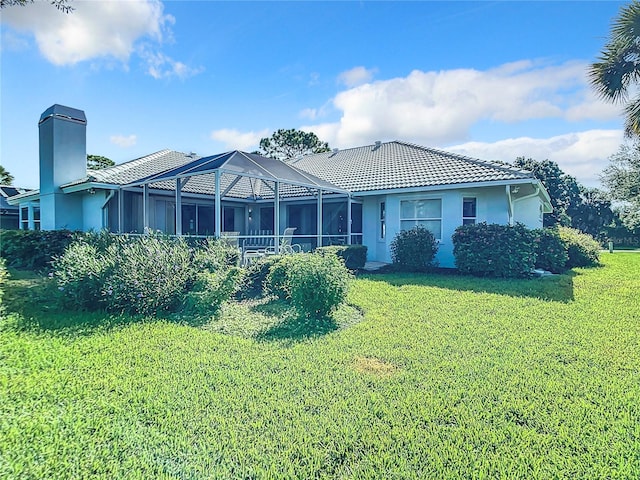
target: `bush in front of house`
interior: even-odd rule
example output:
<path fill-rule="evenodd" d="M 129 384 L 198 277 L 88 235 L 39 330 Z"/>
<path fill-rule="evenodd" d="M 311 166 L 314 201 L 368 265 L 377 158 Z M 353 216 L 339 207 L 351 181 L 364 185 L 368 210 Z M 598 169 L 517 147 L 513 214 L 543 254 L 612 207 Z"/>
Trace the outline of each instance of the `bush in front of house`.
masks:
<path fill-rule="evenodd" d="M 599 252 L 601 248 L 600 244 L 591 236 L 578 230 L 566 227 L 559 227 L 558 230 L 560 237 L 565 244 L 567 249 L 568 259 L 566 266 L 567 268 L 580 267 L 585 267 L 594 266 L 599 264 Z"/>
<path fill-rule="evenodd" d="M 238 290 L 239 296 L 246 298 L 257 298 L 262 296 L 266 291 L 266 285 L 267 277 L 272 266 L 279 262 L 282 257 L 281 255 L 267 255 L 256 259 L 244 269 L 244 273 L 240 287 Z"/>
<path fill-rule="evenodd" d="M 363 245 L 336 245 L 332 246 L 316 247 L 315 251 L 321 255 L 335 255 L 343 259 L 345 266 L 350 270 L 358 270 L 363 268 L 366 262 L 367 254 L 367 247 Z"/>
<path fill-rule="evenodd" d="M 345 301 L 352 276 L 341 259 L 334 255 L 323 256 L 315 253 L 304 253 L 285 256 L 272 266 L 267 277 L 267 286 L 269 291 L 289 300 L 296 310 L 302 315 L 309 318 L 322 319 L 331 314 L 341 303 Z"/>
<path fill-rule="evenodd" d="M 535 267 L 544 270 L 554 273 L 561 273 L 565 271 L 568 258 L 567 248 L 558 231 L 556 228 L 545 228 L 543 229 L 534 230 L 535 237 L 536 257 Z"/>
<path fill-rule="evenodd" d="M 535 233 L 519 223 L 513 226 L 483 223 L 464 225 L 457 228 L 452 238 L 454 247 L 453 252 L 457 269 L 462 273 L 485 277 L 515 278 L 528 276 L 535 265 Z"/>
<path fill-rule="evenodd" d="M 104 306 L 107 300 L 103 295 L 103 288 L 105 283 L 109 278 L 115 266 L 115 257 L 114 252 L 98 250 L 97 246 L 81 241 L 77 241 L 70 244 L 62 255 L 53 259 L 52 264 L 53 272 L 49 275 L 53 277 L 60 292 L 60 298 L 63 306 L 83 310 L 97 310 Z"/>
<path fill-rule="evenodd" d="M 0 243 L 0 256 L 6 260 L 8 266 L 20 269 L 37 270 L 50 269 L 52 259 L 63 254 L 66 248 L 75 240 L 83 236 L 83 233 L 66 230 L 45 231 L 33 230 L 1 230 L 0 235 L 2 239 Z"/>
<path fill-rule="evenodd" d="M 196 251 L 180 238 L 174 239 L 158 235 L 146 235 L 138 237 L 119 236 L 100 243 L 101 248 L 97 247 L 95 242 L 84 239 L 76 241 L 68 247 L 64 254 L 54 260 L 52 276 L 60 293 L 63 305 L 88 310 L 105 309 L 109 311 L 137 314 L 148 314 L 179 311 L 186 308 L 196 313 L 214 311 L 233 294 L 241 276 L 240 268 L 227 266 L 228 256 L 225 247 L 205 242 Z"/>
<path fill-rule="evenodd" d="M 395 268 L 402 271 L 417 272 L 424 272 L 429 270 L 435 266 L 435 258 L 438 248 L 438 243 L 434 236 L 429 230 L 422 226 L 418 225 L 409 230 L 404 230 L 398 233 L 390 244 L 392 261 Z"/>

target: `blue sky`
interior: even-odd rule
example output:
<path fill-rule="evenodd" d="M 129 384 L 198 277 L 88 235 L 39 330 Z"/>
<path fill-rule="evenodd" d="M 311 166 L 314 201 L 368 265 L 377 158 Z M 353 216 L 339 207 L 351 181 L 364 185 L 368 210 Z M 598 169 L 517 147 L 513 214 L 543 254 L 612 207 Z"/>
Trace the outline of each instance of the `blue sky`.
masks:
<path fill-rule="evenodd" d="M 40 0 L 31 6 L 2 9 L 0 163 L 15 176 L 15 185 L 38 188 L 38 116 L 54 102 L 84 110 L 88 118 L 87 149 L 90 154 L 104 155 L 119 163 L 166 148 L 207 155 L 234 149 L 255 150 L 260 139 L 279 128 L 300 128 L 313 131 L 333 147 L 344 148 L 397 139 L 458 152 L 475 157 L 511 162 L 518 156 L 556 160 L 565 171 L 590 187 L 598 184 L 598 176 L 623 140 L 620 108 L 598 100 L 588 83 L 586 69 L 599 53 L 622 2 L 455 2 L 328 2 L 92 1 L 72 0 L 75 11 L 67 16 Z"/>

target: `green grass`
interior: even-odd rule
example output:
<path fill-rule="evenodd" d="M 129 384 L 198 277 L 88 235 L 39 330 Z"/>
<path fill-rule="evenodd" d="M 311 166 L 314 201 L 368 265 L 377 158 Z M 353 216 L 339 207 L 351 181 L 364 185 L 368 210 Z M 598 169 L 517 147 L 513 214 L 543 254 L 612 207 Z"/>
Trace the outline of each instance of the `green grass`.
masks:
<path fill-rule="evenodd" d="M 36 297 L 31 276 L 9 282 L 8 305 L 19 312 L 0 322 L 0 478 L 383 478 L 507 478 L 640 478 L 640 254 L 619 252 L 601 255 L 605 266 L 542 280 L 493 280 L 441 275 L 373 275 L 357 279 L 348 299 L 352 306 L 341 309 L 333 320 L 319 325 L 304 324 L 276 303 L 259 302 L 229 305 L 218 320 L 156 319 L 46 312 L 46 303 Z"/>

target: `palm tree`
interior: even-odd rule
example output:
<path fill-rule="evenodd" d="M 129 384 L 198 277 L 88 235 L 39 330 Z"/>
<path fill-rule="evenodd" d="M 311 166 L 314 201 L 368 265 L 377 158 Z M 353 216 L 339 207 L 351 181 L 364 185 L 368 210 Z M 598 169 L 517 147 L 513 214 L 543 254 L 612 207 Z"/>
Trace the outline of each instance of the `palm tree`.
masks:
<path fill-rule="evenodd" d="M 640 95 L 635 94 L 634 98 L 630 98 L 630 90 L 636 90 L 635 86 L 640 85 L 640 2 L 634 0 L 631 4 L 622 7 L 618 15 L 613 21 L 609 38 L 598 60 L 590 66 L 589 75 L 592 84 L 603 98 L 613 102 L 624 104 L 625 118 L 625 134 L 629 137 L 640 137 Z"/>
<path fill-rule="evenodd" d="M 0 185 L 10 185 L 14 182 L 14 178 L 1 164 L 0 166 Z"/>

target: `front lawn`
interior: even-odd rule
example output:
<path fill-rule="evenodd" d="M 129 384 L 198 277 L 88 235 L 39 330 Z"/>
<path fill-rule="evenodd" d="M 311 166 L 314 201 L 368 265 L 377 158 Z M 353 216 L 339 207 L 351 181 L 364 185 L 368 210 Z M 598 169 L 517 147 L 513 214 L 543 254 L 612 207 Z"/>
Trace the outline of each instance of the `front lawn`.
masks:
<path fill-rule="evenodd" d="M 47 313 L 45 304 L 33 305 L 29 276 L 9 282 L 9 309 L 21 311 L 0 321 L 0 478 L 272 478 L 435 479 L 452 478 L 640 478 L 640 254 L 618 252 L 601 256 L 604 266 L 541 280 L 494 280 L 442 275 L 373 275 L 357 279 L 349 295 L 350 306 L 337 311 L 335 323 L 317 326 L 299 323 L 272 304 L 236 304 L 226 307 L 220 320 L 193 322 L 188 319 L 137 319 L 100 314 Z"/>

